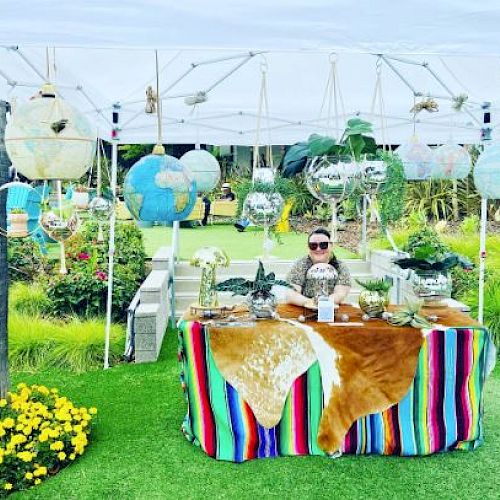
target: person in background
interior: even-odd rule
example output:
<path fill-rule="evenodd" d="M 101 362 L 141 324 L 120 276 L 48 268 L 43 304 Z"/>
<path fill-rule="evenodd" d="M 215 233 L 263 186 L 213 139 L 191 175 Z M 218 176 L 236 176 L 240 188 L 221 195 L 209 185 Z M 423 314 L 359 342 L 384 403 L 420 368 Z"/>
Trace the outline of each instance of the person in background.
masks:
<path fill-rule="evenodd" d="M 350 274 L 346 266 L 338 260 L 333 252 L 333 243 L 331 242 L 330 233 L 327 229 L 321 227 L 314 230 L 309 234 L 308 241 L 308 255 L 297 260 L 290 270 L 287 276 L 286 281 L 292 285 L 293 289 L 287 291 L 286 302 L 312 309 L 316 308 L 314 297 L 315 288 L 313 283 L 307 278 L 307 272 L 313 265 L 321 263 L 327 263 L 333 266 L 336 271 L 336 279 L 328 282 L 328 295 L 335 305 L 342 303 L 348 296 L 351 286 L 351 279 Z"/>
<path fill-rule="evenodd" d="M 232 192 L 230 183 L 223 183 L 221 187 L 221 194 L 218 198 L 222 200 L 235 201 L 235 194 Z M 204 204 L 204 215 L 201 224 L 204 226 L 206 226 L 208 222 L 208 217 L 210 213 L 211 202 L 207 195 L 205 195 L 202 200 Z"/>

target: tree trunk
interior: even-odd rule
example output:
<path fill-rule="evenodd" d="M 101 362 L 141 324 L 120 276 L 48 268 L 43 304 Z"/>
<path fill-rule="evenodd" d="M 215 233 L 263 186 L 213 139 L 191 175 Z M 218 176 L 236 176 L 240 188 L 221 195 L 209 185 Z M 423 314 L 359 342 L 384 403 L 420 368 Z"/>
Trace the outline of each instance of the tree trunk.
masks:
<path fill-rule="evenodd" d="M 10 389 L 10 382 L 8 366 L 8 336 L 7 332 L 8 306 L 8 274 L 7 251 L 7 238 L 0 234 L 0 397 L 5 399 L 7 391 Z M 0 186 L 8 182 L 10 162 L 6 153 L 4 140 L 4 136 L 6 123 L 6 113 L 8 105 L 5 101 L 0 101 Z M 0 191 L 0 227 L 7 229 L 6 216 L 6 212 L 7 190 Z"/>

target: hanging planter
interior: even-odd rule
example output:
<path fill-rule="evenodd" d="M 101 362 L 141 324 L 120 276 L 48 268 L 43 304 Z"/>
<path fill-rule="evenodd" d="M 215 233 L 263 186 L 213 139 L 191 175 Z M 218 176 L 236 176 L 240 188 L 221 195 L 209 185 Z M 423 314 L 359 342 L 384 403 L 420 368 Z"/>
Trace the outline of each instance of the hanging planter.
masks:
<path fill-rule="evenodd" d="M 196 149 L 187 152 L 179 159 L 180 163 L 190 172 L 192 178 L 196 183 L 197 191 L 200 193 L 210 193 L 217 185 L 219 183 L 221 172 L 219 163 L 215 156 L 205 150 L 200 149 Z"/>
<path fill-rule="evenodd" d="M 398 155 L 402 162 L 406 179 L 409 180 L 425 180 L 430 178 L 432 172 L 435 168 L 435 164 L 433 152 L 430 147 L 418 140 L 417 136 L 414 135 L 409 142 L 401 145 L 393 152 Z"/>
<path fill-rule="evenodd" d="M 470 156 L 466 149 L 457 144 L 448 143 L 438 147 L 434 152 L 434 162 L 431 174 L 432 179 L 441 179 L 458 180 L 466 178 L 471 170 L 472 164 Z"/>

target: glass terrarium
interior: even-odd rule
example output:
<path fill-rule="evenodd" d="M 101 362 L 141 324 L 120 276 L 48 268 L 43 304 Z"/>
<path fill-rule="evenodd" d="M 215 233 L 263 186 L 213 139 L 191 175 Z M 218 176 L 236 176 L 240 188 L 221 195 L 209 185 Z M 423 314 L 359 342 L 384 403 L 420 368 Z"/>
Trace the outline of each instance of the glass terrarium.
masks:
<path fill-rule="evenodd" d="M 449 274 L 435 271 L 428 271 L 418 270 L 413 273 L 412 280 L 413 291 L 416 296 L 424 301 L 424 307 L 441 307 L 446 306 L 447 300 L 451 297 L 452 285 L 452 281 Z"/>

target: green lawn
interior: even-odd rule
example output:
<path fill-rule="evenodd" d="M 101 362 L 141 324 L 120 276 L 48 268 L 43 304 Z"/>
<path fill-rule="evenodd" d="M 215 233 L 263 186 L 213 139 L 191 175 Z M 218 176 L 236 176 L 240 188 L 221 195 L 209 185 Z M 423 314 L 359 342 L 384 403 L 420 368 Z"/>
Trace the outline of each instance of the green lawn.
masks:
<path fill-rule="evenodd" d="M 13 496 L 17 498 L 66 499 L 91 499 L 248 498 L 413 498 L 472 499 L 498 498 L 500 453 L 500 366 L 486 384 L 485 411 L 486 444 L 473 453 L 455 452 L 422 458 L 364 457 L 345 456 L 336 461 L 320 457 L 296 457 L 260 460 L 239 464 L 217 462 L 186 441 L 179 430 L 186 408 L 185 402 L 179 385 L 175 334 L 169 331 L 159 363 L 143 365 L 122 365 L 109 370 L 75 375 L 53 371 L 26 376 L 15 375 L 14 382 L 41 383 L 58 388 L 78 404 L 97 407 L 99 411 L 92 441 L 85 454 L 73 464 L 36 488 Z"/>
<path fill-rule="evenodd" d="M 251 259 L 262 254 L 263 232 L 262 228 L 252 227 L 241 233 L 236 230 L 231 224 L 216 224 L 203 227 L 185 228 L 180 228 L 179 247 L 181 259 L 189 259 L 197 249 L 203 246 L 216 246 L 224 249 L 232 260 Z M 279 234 L 283 244 L 276 243 L 271 255 L 283 259 L 295 259 L 306 253 L 307 234 L 291 232 Z M 150 228 L 142 228 L 146 253 L 150 258 L 160 246 L 171 246 L 172 228 L 158 226 Z M 342 248 L 338 247 L 335 251 L 339 258 L 356 258 L 356 255 Z"/>

